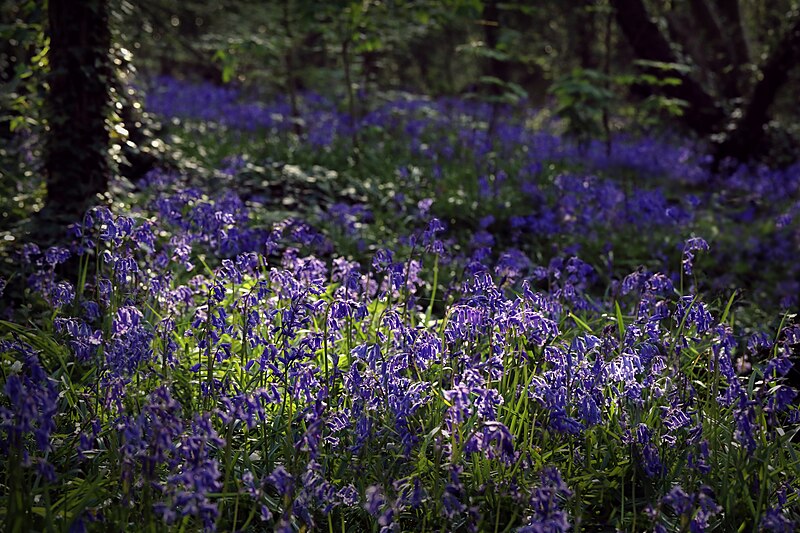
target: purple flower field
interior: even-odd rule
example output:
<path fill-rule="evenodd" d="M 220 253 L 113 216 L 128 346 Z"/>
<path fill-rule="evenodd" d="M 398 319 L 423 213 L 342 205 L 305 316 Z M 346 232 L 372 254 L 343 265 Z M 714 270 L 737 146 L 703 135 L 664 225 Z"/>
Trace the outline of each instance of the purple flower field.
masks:
<path fill-rule="evenodd" d="M 148 86 L 146 108 L 164 123 L 163 140 L 183 153 L 183 163 L 150 171 L 136 186 L 117 182 L 111 206 L 97 206 L 71 226 L 69 247 L 21 246 L 14 275 L 0 281 L 0 294 L 14 286 L 19 296 L 4 298 L 0 323 L 0 486 L 6 529 L 62 531 L 474 531 L 561 532 L 572 531 L 795 531 L 800 525 L 800 424 L 797 357 L 800 347 L 800 164 L 781 169 L 743 166 L 712 173 L 701 144 L 683 139 L 627 136 L 581 143 L 564 136 L 547 110 L 391 93 L 354 121 L 333 102 L 312 93 L 302 95 L 298 117 L 285 99 L 264 103 L 253 93 L 159 77 Z M 76 282 L 64 274 L 73 265 L 79 273 Z"/>

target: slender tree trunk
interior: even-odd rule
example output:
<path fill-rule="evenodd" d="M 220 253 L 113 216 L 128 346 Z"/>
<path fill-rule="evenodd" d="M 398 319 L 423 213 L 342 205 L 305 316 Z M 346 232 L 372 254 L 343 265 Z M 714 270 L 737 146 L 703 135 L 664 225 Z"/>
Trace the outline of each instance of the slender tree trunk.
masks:
<path fill-rule="evenodd" d="M 445 74 L 446 86 L 446 93 L 451 95 L 456 94 L 457 90 L 455 80 L 455 76 L 453 66 L 453 60 L 456 55 L 456 40 L 454 35 L 455 31 L 450 24 L 446 24 L 444 28 L 444 32 L 447 54 L 444 55 L 445 60 L 443 69 Z"/>
<path fill-rule="evenodd" d="M 351 124 L 351 136 L 354 153 L 357 155 L 359 151 L 359 144 L 357 126 L 357 122 L 358 118 L 357 114 L 355 94 L 353 86 L 351 67 L 350 49 L 351 41 L 349 37 L 341 43 L 341 52 L 348 102 L 348 112 Z"/>
<path fill-rule="evenodd" d="M 496 128 L 499 101 L 503 94 L 504 90 L 502 86 L 496 81 L 503 82 L 508 81 L 507 63 L 496 57 L 493 56 L 487 59 L 486 74 L 490 77 L 496 79 L 489 85 L 489 94 L 492 99 L 492 105 L 491 114 L 488 127 L 488 134 L 491 139 Z M 482 14 L 486 44 L 487 49 L 494 52 L 498 49 L 500 27 L 498 3 L 497 0 L 487 0 L 484 5 Z"/>
<path fill-rule="evenodd" d="M 156 134 L 161 128 L 160 124 L 144 110 L 144 97 L 133 84 L 134 69 L 131 63 L 131 56 L 116 49 L 111 53 L 116 66 L 111 85 L 117 94 L 118 114 L 124 128 L 128 131 L 127 142 L 120 143 L 121 155 L 116 167 L 120 175 L 125 177 L 133 183 L 137 183 L 149 172 L 159 166 L 164 167 L 172 166 L 172 162 L 165 158 L 168 147 L 163 144 L 151 144 Z"/>
<path fill-rule="evenodd" d="M 109 137 L 105 122 L 109 101 L 109 86 L 112 74 L 109 57 L 110 35 L 108 20 L 108 6 L 106 0 L 49 0 L 48 9 L 50 44 L 49 60 L 50 66 L 48 102 L 49 116 L 45 161 L 47 196 L 42 220 L 59 225 L 79 220 L 87 208 L 98 202 L 98 196 L 107 191 L 109 173 L 108 151 Z"/>
<path fill-rule="evenodd" d="M 286 72 L 286 79 L 287 91 L 289 96 L 291 112 L 292 129 L 295 134 L 301 135 L 303 130 L 300 121 L 300 116 L 298 102 L 296 82 L 295 63 L 295 59 L 296 49 L 292 30 L 290 14 L 290 0 L 284 0 L 283 7 L 283 21 L 284 29 L 288 42 L 288 48 L 284 57 Z"/>
<path fill-rule="evenodd" d="M 613 14 L 610 9 L 606 14 L 604 38 L 604 59 L 603 64 L 604 82 L 604 86 L 607 91 L 610 91 L 611 73 L 612 39 L 612 31 L 613 27 L 612 22 L 613 18 Z M 610 123 L 609 110 L 607 105 L 604 105 L 602 112 L 602 121 L 606 144 L 606 155 L 610 157 L 612 150 L 612 141 Z"/>
<path fill-rule="evenodd" d="M 592 8 L 595 0 L 581 0 L 575 3 L 578 5 L 569 7 L 568 18 L 572 27 L 568 37 L 571 42 L 569 47 L 574 50 L 580 62 L 581 69 L 594 69 L 598 66 L 592 46 L 596 39 L 596 33 L 595 14 Z"/>
<path fill-rule="evenodd" d="M 698 133 L 706 136 L 727 129 L 726 138 L 715 151 L 714 166 L 718 168 L 720 162 L 727 158 L 748 162 L 765 152 L 766 125 L 769 119 L 769 111 L 779 91 L 788 80 L 789 73 L 800 61 L 800 10 L 795 9 L 788 14 L 788 28 L 759 69 L 761 75 L 743 109 L 740 119 L 731 125 L 728 117 L 698 82 L 683 74 L 675 74 L 683 82 L 675 88 L 666 87 L 661 90 L 667 95 L 685 100 L 690 106 L 684 116 L 686 123 Z M 662 62 L 676 62 L 675 57 L 668 42 L 649 18 L 642 0 L 610 0 L 617 13 L 617 21 L 635 53 L 641 59 Z M 726 16 L 739 17 L 737 6 L 728 10 Z M 736 54 L 744 53 L 745 42 L 733 48 L 739 48 Z"/>

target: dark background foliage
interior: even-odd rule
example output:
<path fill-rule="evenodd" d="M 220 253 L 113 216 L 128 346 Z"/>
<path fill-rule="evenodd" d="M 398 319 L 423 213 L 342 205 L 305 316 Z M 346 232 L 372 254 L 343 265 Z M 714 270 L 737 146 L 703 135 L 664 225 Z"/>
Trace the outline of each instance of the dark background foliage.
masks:
<path fill-rule="evenodd" d="M 797 144 L 795 95 L 800 29 L 797 6 L 788 0 L 604 0 L 508 2 L 470 0 L 366 1 L 177 2 L 168 0 L 137 2 L 103 0 L 60 12 L 58 3 L 4 1 L 0 10 L 3 37 L 0 58 L 3 99 L 0 133 L 11 142 L 11 132 L 25 131 L 39 140 L 26 145 L 35 151 L 47 146 L 40 160 L 51 182 L 51 195 L 61 197 L 58 172 L 69 173 L 69 145 L 86 147 L 74 164 L 91 170 L 80 184 L 84 198 L 103 192 L 103 180 L 91 176 L 102 171 L 106 141 L 95 124 L 101 115 L 116 148 L 111 155 L 124 162 L 123 173 L 141 174 L 140 162 L 125 160 L 126 150 L 151 149 L 142 134 L 141 108 L 131 109 L 130 92 L 158 76 L 241 86 L 260 98 L 284 93 L 295 111 L 299 92 L 312 91 L 336 95 L 355 119 L 367 111 L 375 94 L 396 90 L 432 95 L 457 95 L 497 104 L 524 101 L 537 106 L 554 102 L 568 133 L 581 137 L 625 131 L 682 130 L 707 141 L 718 165 L 726 157 L 783 164 L 792 160 Z M 3 148 L 5 187 L 19 186 L 21 176 L 15 169 L 24 150 L 12 143 Z M 75 120 L 82 113 L 80 129 L 61 130 L 58 126 Z M 130 76 L 131 57 L 140 74 L 135 81 Z M 79 211 L 82 201 L 65 199 Z M 64 162 L 64 170 L 55 169 L 54 159 Z M 82 98 L 69 93 L 81 89 Z"/>

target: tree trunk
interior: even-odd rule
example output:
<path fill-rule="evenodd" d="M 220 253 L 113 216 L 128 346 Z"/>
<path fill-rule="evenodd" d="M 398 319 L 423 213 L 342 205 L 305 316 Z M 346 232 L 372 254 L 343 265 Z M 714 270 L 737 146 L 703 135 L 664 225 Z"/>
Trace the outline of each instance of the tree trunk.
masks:
<path fill-rule="evenodd" d="M 351 40 L 349 36 L 341 43 L 341 55 L 347 94 L 348 112 L 350 122 L 352 146 L 354 155 L 358 159 L 360 151 L 357 124 L 358 126 L 358 112 L 356 106 L 356 102 L 351 70 L 350 50 Z"/>
<path fill-rule="evenodd" d="M 760 78 L 743 108 L 741 118 L 733 124 L 729 124 L 730 119 L 698 83 L 685 75 L 679 75 L 682 82 L 678 87 L 665 87 L 661 89 L 667 95 L 685 100 L 690 105 L 684 117 L 687 124 L 698 133 L 705 136 L 727 130 L 726 137 L 716 150 L 714 156 L 714 167 L 718 168 L 720 163 L 728 157 L 747 163 L 765 152 L 766 125 L 769 119 L 769 110 L 782 86 L 787 82 L 789 73 L 797 64 L 800 59 L 800 10 L 795 9 L 788 14 L 788 28 L 760 68 Z M 616 12 L 618 23 L 638 58 L 652 61 L 671 62 L 677 61 L 668 42 L 649 18 L 642 0 L 610 0 Z M 729 6 L 724 12 L 725 22 L 740 23 L 732 31 L 740 35 L 733 37 L 732 54 L 736 63 L 749 56 L 740 18 L 738 3 L 734 6 Z M 698 8 L 709 7 L 703 2 L 694 2 Z M 741 69 L 745 63 L 737 63 L 734 67 Z"/>
<path fill-rule="evenodd" d="M 482 14 L 485 40 L 487 49 L 493 52 L 497 50 L 499 39 L 500 28 L 498 4 L 496 0 L 488 0 L 484 5 Z M 496 78 L 502 81 L 506 81 L 507 68 L 505 62 L 493 56 L 488 58 L 486 65 L 486 75 Z M 490 91 L 493 96 L 499 96 L 503 92 L 501 87 L 492 83 Z"/>
<path fill-rule="evenodd" d="M 580 0 L 577 5 L 569 8 L 568 17 L 572 28 L 568 35 L 570 41 L 570 48 L 574 50 L 580 62 L 581 69 L 594 69 L 598 67 L 592 46 L 595 41 L 597 30 L 595 22 L 595 13 L 591 10 L 594 0 Z"/>
<path fill-rule="evenodd" d="M 292 131 L 298 136 L 303 133 L 300 116 L 298 101 L 295 66 L 296 64 L 296 49 L 294 37 L 291 24 L 289 0 L 284 0 L 283 7 L 283 23 L 288 45 L 284 58 L 286 70 L 286 86 L 289 97 L 291 113 Z"/>
<path fill-rule="evenodd" d="M 691 12 L 701 25 L 702 32 L 706 39 L 703 48 L 707 49 L 706 53 L 709 57 L 707 63 L 710 70 L 714 73 L 719 92 L 727 99 L 731 100 L 741 96 L 739 88 L 740 83 L 739 72 L 741 64 L 732 40 L 723 28 L 723 24 L 714 7 L 705 0 L 691 0 Z M 735 0 L 726 0 L 730 3 L 735 3 Z"/>
<path fill-rule="evenodd" d="M 50 87 L 47 97 L 49 118 L 44 166 L 46 174 L 47 194 L 42 221 L 61 226 L 71 222 L 79 221 L 87 208 L 98 202 L 97 196 L 106 192 L 109 175 L 108 151 L 109 137 L 105 122 L 109 101 L 109 87 L 112 73 L 109 56 L 110 38 L 107 0 L 48 0 L 48 11 L 50 42 L 49 59 L 51 70 L 48 80 Z"/>
<path fill-rule="evenodd" d="M 662 63 L 678 63 L 678 59 L 656 24 L 651 21 L 642 0 L 610 0 L 615 11 L 618 24 L 637 57 L 644 60 Z M 659 87 L 659 91 L 670 97 L 684 100 L 689 105 L 683 116 L 684 123 L 703 137 L 719 130 L 725 122 L 725 114 L 712 97 L 693 79 L 687 74 L 679 72 L 670 72 L 670 77 L 680 78 L 680 85 Z M 663 71 L 656 69 L 650 69 L 651 73 L 658 76 L 663 75 Z"/>
<path fill-rule="evenodd" d="M 724 26 L 729 37 L 734 55 L 732 59 L 736 65 L 744 65 L 750 62 L 750 49 L 742 21 L 741 16 L 741 8 L 739 0 L 717 0 L 716 5 Z"/>
<path fill-rule="evenodd" d="M 720 147 L 716 155 L 717 162 L 729 157 L 742 161 L 750 160 L 764 150 L 765 127 L 769 117 L 769 109 L 777 96 L 779 89 L 787 82 L 789 72 L 795 67 L 800 59 L 800 13 L 796 10 L 792 12 L 789 28 L 776 45 L 761 68 L 761 78 L 757 83 L 740 119 Z"/>
<path fill-rule="evenodd" d="M 492 104 L 491 115 L 489 119 L 488 132 L 488 137 L 492 137 L 496 128 L 496 124 L 499 104 L 500 99 L 504 92 L 504 88 L 496 81 L 503 82 L 508 82 L 507 63 L 496 57 L 491 56 L 486 63 L 486 75 L 495 79 L 494 82 L 489 84 L 489 94 L 492 100 Z M 498 4 L 497 0 L 488 0 L 484 5 L 482 14 L 484 29 L 484 35 L 487 49 L 493 52 L 497 50 L 500 29 Z"/>

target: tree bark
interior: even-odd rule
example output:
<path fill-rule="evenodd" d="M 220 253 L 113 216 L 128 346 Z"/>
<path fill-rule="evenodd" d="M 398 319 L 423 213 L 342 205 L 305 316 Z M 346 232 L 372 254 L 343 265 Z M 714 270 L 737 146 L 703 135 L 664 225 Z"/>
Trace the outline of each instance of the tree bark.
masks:
<path fill-rule="evenodd" d="M 596 69 L 598 65 L 592 46 L 595 41 L 597 30 L 595 22 L 595 13 L 591 10 L 594 0 L 580 0 L 576 6 L 569 7 L 568 17 L 572 28 L 569 34 L 570 42 L 570 46 L 575 52 L 580 62 L 581 69 Z"/>
<path fill-rule="evenodd" d="M 288 44 L 287 50 L 285 51 L 284 60 L 286 71 L 286 85 L 289 98 L 291 111 L 292 129 L 296 135 L 302 135 L 303 129 L 300 120 L 300 115 L 298 102 L 296 78 L 295 65 L 296 67 L 296 49 L 294 36 L 292 31 L 292 27 L 290 13 L 290 0 L 284 0 L 283 5 L 283 16 L 282 21 Z"/>
<path fill-rule="evenodd" d="M 50 87 L 47 97 L 49 117 L 44 166 L 46 174 L 47 194 L 44 213 L 45 220 L 58 225 L 79 221 L 86 209 L 98 201 L 97 196 L 107 191 L 109 172 L 108 152 L 109 136 L 105 123 L 109 102 L 109 87 L 112 73 L 109 56 L 110 38 L 107 0 L 48 0 L 48 15 L 50 42 L 49 59 L 51 70 L 48 80 Z"/>
<path fill-rule="evenodd" d="M 353 153 L 358 159 L 360 150 L 358 132 L 357 126 L 358 122 L 358 114 L 352 78 L 350 52 L 351 39 L 348 35 L 342 42 L 341 47 L 341 56 L 347 93 L 348 111 L 350 122 Z"/>
<path fill-rule="evenodd" d="M 746 161 L 758 155 L 764 149 L 765 127 L 769 119 L 769 110 L 780 89 L 787 82 L 789 72 L 796 66 L 800 57 L 800 11 L 796 10 L 791 13 L 789 29 L 785 32 L 760 69 L 761 77 L 757 83 L 740 119 L 720 146 L 716 156 L 718 162 L 729 157 L 742 161 Z"/>
<path fill-rule="evenodd" d="M 500 27 L 499 16 L 499 9 L 497 0 L 488 0 L 484 5 L 482 14 L 484 29 L 484 34 L 487 49 L 493 52 L 497 51 L 499 40 Z M 488 136 L 492 138 L 496 128 L 499 101 L 504 92 L 504 88 L 498 83 L 491 83 L 489 86 L 489 94 L 492 98 L 491 111 L 488 127 Z M 506 62 L 496 57 L 491 56 L 486 63 L 486 75 L 502 82 L 508 81 L 508 70 Z"/>
<path fill-rule="evenodd" d="M 487 50 L 496 51 L 498 46 L 500 29 L 498 1 L 494 0 L 488 0 L 484 5 L 482 14 L 485 40 Z M 489 57 L 486 66 L 486 74 L 502 81 L 507 81 L 507 67 L 506 62 L 494 57 Z M 502 87 L 492 83 L 490 91 L 493 96 L 499 96 L 503 92 Z"/>
<path fill-rule="evenodd" d="M 617 22 L 638 59 L 662 63 L 678 63 L 678 59 L 656 24 L 651 21 L 642 0 L 610 0 L 615 11 Z M 701 85 L 687 74 L 672 71 L 669 76 L 680 79 L 680 85 L 657 87 L 659 91 L 670 97 L 684 100 L 689 105 L 682 118 L 686 125 L 699 134 L 705 136 L 719 130 L 725 122 L 726 116 L 713 97 L 706 92 Z M 650 69 L 650 73 L 660 76 L 664 72 L 657 69 Z"/>
<path fill-rule="evenodd" d="M 744 65 L 750 62 L 750 50 L 741 16 L 741 8 L 739 0 L 717 0 L 716 4 L 717 10 L 722 19 L 722 23 L 727 30 L 731 43 L 732 49 L 734 54 L 733 59 L 736 65 Z"/>
<path fill-rule="evenodd" d="M 724 30 L 723 25 L 714 7 L 705 0 L 690 0 L 692 13 L 701 25 L 703 33 L 706 39 L 705 47 L 709 56 L 707 63 L 709 68 L 713 71 L 715 80 L 718 85 L 719 92 L 727 99 L 734 99 L 740 96 L 738 75 L 741 64 L 732 40 Z M 728 0 L 728 3 L 735 3 L 735 0 Z"/>

